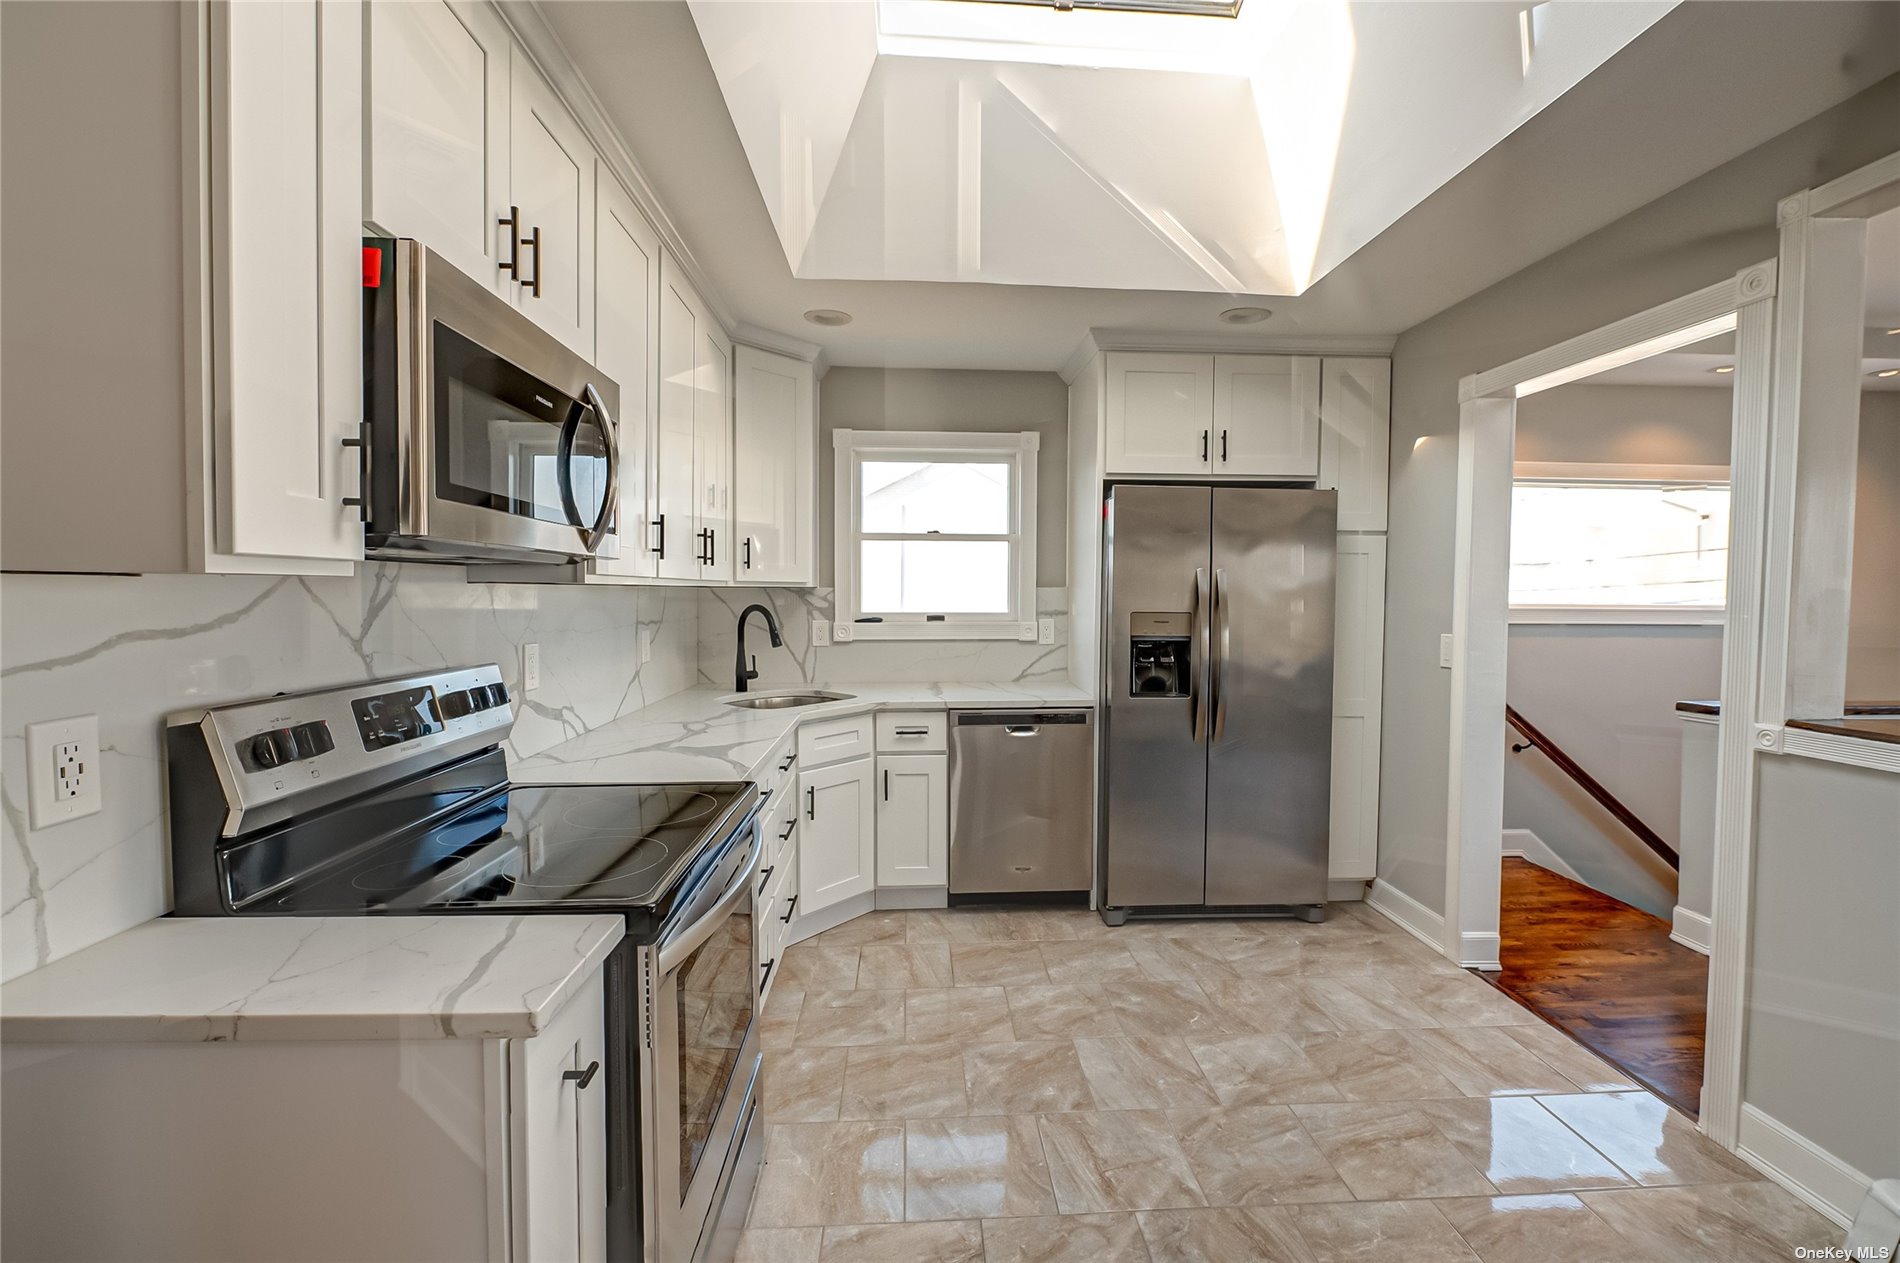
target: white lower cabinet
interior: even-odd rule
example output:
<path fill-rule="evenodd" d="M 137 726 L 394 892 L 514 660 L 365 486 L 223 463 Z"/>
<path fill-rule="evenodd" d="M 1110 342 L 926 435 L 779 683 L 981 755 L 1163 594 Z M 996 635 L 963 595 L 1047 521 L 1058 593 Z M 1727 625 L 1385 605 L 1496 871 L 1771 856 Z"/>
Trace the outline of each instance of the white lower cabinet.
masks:
<path fill-rule="evenodd" d="M 800 772 L 801 817 L 799 823 L 797 914 L 811 915 L 844 899 L 875 890 L 876 823 L 874 759 L 865 757 Z"/>
<path fill-rule="evenodd" d="M 900 754 L 878 756 L 877 847 L 876 877 L 878 887 L 947 886 L 948 805 L 947 754 Z"/>
<path fill-rule="evenodd" d="M 1332 749 L 1329 877 L 1334 880 L 1368 880 L 1376 876 L 1381 720 L 1386 540 L 1384 535 L 1347 535 L 1338 536 Z"/>
<path fill-rule="evenodd" d="M 513 1041 L 510 1062 L 510 1145 L 517 1175 L 513 1182 L 513 1259 L 528 1261 L 605 1258 L 606 1197 L 605 1031 L 600 974 L 591 985 L 564 1007 L 547 1029 L 532 1039 Z"/>

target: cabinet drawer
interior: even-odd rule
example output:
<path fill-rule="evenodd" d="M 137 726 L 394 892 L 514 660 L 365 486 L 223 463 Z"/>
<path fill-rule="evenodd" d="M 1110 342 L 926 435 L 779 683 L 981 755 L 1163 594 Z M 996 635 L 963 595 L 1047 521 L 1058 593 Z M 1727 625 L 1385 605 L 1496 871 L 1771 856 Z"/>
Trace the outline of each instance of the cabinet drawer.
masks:
<path fill-rule="evenodd" d="M 795 849 L 799 819 L 798 798 L 794 786 L 788 785 L 784 792 L 784 811 L 774 811 L 765 822 L 766 833 L 763 850 L 766 863 L 776 863 L 781 856 Z"/>
<path fill-rule="evenodd" d="M 758 782 L 762 791 L 769 791 L 773 794 L 772 809 L 777 809 L 779 795 L 790 796 L 795 787 L 798 756 L 797 734 L 791 734 L 771 755 L 758 771 Z"/>
<path fill-rule="evenodd" d="M 875 719 L 876 748 L 879 753 L 938 753 L 946 751 L 947 716 L 946 712 L 923 712 L 915 713 L 892 712 L 876 714 Z"/>
<path fill-rule="evenodd" d="M 800 767 L 811 768 L 869 755 L 873 752 L 873 726 L 870 714 L 843 718 L 802 723 L 798 733 L 797 758 Z"/>

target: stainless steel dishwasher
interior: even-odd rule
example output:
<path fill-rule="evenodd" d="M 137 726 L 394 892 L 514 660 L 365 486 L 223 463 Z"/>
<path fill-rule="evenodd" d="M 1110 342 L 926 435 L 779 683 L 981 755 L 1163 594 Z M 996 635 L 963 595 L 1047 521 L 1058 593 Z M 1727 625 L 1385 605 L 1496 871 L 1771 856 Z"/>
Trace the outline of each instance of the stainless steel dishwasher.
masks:
<path fill-rule="evenodd" d="M 950 806 L 949 889 L 950 895 L 1088 891 L 1092 876 L 1092 822 L 1095 766 L 1091 710 L 1074 709 L 1025 711 L 951 711 L 949 747 Z"/>

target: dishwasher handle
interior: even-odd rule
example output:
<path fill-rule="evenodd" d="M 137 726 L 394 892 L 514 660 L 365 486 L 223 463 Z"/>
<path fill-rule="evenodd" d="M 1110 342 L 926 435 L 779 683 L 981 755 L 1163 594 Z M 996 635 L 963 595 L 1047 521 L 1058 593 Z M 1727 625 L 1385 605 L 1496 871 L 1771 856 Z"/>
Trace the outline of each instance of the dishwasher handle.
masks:
<path fill-rule="evenodd" d="M 1007 725 L 1003 726 L 1005 733 L 1011 737 L 1034 737 L 1041 734 L 1041 726 L 1036 724 L 1024 725 Z"/>

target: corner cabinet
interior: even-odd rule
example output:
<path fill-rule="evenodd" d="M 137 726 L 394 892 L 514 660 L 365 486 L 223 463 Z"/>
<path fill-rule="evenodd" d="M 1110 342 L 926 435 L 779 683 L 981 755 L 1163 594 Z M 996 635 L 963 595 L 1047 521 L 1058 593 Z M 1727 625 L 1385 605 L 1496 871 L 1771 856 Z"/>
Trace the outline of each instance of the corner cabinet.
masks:
<path fill-rule="evenodd" d="M 1104 472 L 1108 475 L 1312 479 L 1319 470 L 1319 361 L 1316 357 L 1112 352 L 1105 355 Z"/>
<path fill-rule="evenodd" d="M 876 805 L 874 800 L 875 760 L 861 757 L 828 766 L 803 770 L 799 777 L 801 819 L 798 825 L 798 916 L 807 917 L 853 896 L 870 894 L 876 887 Z"/>
<path fill-rule="evenodd" d="M 734 579 L 745 584 L 808 586 L 816 580 L 816 382 L 812 364 L 743 345 L 735 347 L 733 489 Z"/>

